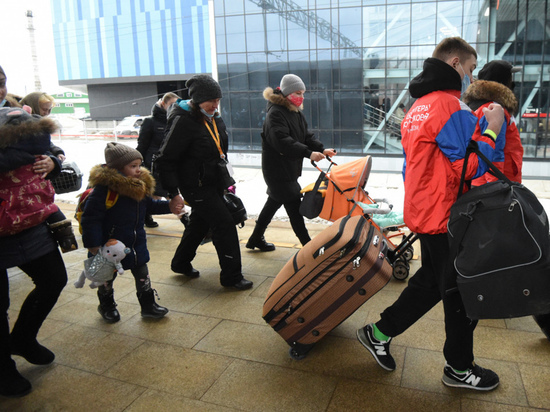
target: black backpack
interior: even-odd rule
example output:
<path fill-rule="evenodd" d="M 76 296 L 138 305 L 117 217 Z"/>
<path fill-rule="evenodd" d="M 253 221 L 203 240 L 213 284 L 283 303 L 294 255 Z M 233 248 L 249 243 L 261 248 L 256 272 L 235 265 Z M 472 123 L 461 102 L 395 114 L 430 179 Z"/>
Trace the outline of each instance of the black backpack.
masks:
<path fill-rule="evenodd" d="M 451 208 L 448 230 L 452 264 L 457 273 L 456 284 L 460 293 L 468 316 L 472 319 L 492 319 L 517 317 L 550 313 L 550 242 L 548 218 L 543 207 L 533 193 L 523 185 L 509 180 L 503 173 L 480 152 L 476 142 L 471 141 L 466 154 L 457 201 Z M 461 195 L 463 188 L 468 159 L 471 153 L 477 154 L 500 180 L 476 187 Z"/>

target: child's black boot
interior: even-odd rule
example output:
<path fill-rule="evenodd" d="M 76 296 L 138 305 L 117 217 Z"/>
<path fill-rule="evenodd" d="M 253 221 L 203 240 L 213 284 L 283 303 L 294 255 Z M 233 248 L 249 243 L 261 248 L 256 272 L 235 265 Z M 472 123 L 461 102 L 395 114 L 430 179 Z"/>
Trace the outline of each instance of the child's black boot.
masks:
<path fill-rule="evenodd" d="M 149 290 L 137 292 L 137 297 L 141 306 L 141 316 L 145 318 L 153 318 L 158 319 L 163 317 L 170 311 L 166 308 L 161 306 L 156 303 L 154 295 L 156 291 L 153 289 L 149 289 Z"/>
<path fill-rule="evenodd" d="M 78 245 L 73 231 L 72 224 L 70 219 L 64 219 L 66 220 L 59 221 L 49 225 L 50 230 L 53 234 L 54 238 L 58 243 L 63 253 L 69 252 L 77 249 Z"/>
<path fill-rule="evenodd" d="M 108 289 L 101 285 L 98 289 L 98 297 L 100 303 L 98 307 L 98 311 L 106 322 L 110 323 L 114 323 L 120 321 L 120 315 L 116 307 L 117 305 L 114 299 L 114 291 L 112 288 Z"/>

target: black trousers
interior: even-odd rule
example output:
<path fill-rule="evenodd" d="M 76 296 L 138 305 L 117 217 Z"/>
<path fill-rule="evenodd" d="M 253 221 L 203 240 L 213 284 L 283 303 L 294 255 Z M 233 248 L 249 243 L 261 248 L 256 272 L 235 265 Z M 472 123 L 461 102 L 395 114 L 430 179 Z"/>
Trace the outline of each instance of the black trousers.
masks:
<path fill-rule="evenodd" d="M 258 217 L 257 224 L 262 227 L 267 227 L 280 207 L 284 205 L 286 211 L 289 217 L 292 228 L 303 246 L 311 240 L 305 225 L 304 219 L 299 210 L 301 202 L 301 199 L 299 198 L 290 202 L 284 203 L 278 201 L 269 196 Z"/>
<path fill-rule="evenodd" d="M 380 331 L 388 336 L 394 337 L 402 333 L 412 325 L 442 299 L 444 308 L 446 339 L 443 351 L 446 361 L 454 368 L 458 370 L 465 370 L 471 366 L 474 359 L 473 350 L 473 332 L 478 322 L 468 319 L 459 292 L 445 294 L 446 281 L 453 276 L 454 270 L 450 263 L 450 255 L 447 234 L 439 234 L 437 235 L 419 235 L 421 247 L 422 266 L 410 279 L 407 286 L 394 304 L 384 310 L 381 316 L 381 320 L 376 324 Z"/>
<path fill-rule="evenodd" d="M 184 232 L 171 263 L 174 269 L 183 269 L 190 264 L 196 255 L 196 251 L 210 228 L 212 231 L 212 241 L 217 253 L 221 270 L 220 281 L 223 286 L 231 286 L 243 279 L 240 248 L 237 229 L 229 212 L 222 198 L 222 193 L 213 187 L 203 187 L 196 190 L 183 192 L 182 195 L 192 208 L 188 224 Z"/>
<path fill-rule="evenodd" d="M 55 250 L 35 260 L 19 266 L 25 273 L 30 276 L 35 285 L 34 289 L 29 293 L 21 307 L 18 318 L 11 333 L 17 335 L 19 339 L 30 340 L 35 339 L 42 324 L 56 303 L 60 294 L 67 282 L 67 275 L 65 266 L 59 250 Z M 16 367 L 10 353 L 10 332 L 8 316 L 8 309 L 10 304 L 9 295 L 9 283 L 7 269 L 0 269 L 0 372 L 12 370 Z"/>

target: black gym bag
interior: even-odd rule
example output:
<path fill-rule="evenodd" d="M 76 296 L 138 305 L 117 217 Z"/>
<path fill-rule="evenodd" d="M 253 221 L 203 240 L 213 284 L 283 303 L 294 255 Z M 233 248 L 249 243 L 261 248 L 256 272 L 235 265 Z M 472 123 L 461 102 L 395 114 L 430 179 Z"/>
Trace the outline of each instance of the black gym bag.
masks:
<path fill-rule="evenodd" d="M 472 141 L 468 148 L 463 167 L 458 199 L 451 209 L 448 229 L 452 263 L 457 273 L 456 284 L 461 295 L 468 317 L 472 319 L 498 319 L 550 313 L 550 242 L 548 218 L 543 207 L 533 193 L 523 185 L 509 180 L 503 173 L 480 152 L 476 142 Z M 500 180 L 476 187 L 461 195 L 469 156 L 472 152 L 477 154 Z"/>

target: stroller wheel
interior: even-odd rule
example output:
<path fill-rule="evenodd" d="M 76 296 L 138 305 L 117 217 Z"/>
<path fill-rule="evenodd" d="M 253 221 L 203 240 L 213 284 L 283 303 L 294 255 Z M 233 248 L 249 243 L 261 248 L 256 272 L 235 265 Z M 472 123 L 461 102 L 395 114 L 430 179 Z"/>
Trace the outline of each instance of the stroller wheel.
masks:
<path fill-rule="evenodd" d="M 400 260 L 399 260 L 394 263 L 393 268 L 393 277 L 397 279 L 397 280 L 401 280 L 403 281 L 407 279 L 409 275 L 409 265 L 406 261 Z"/>
<path fill-rule="evenodd" d="M 411 246 L 409 246 L 403 253 L 403 258 L 407 261 L 411 261 L 414 256 L 414 248 Z"/>

